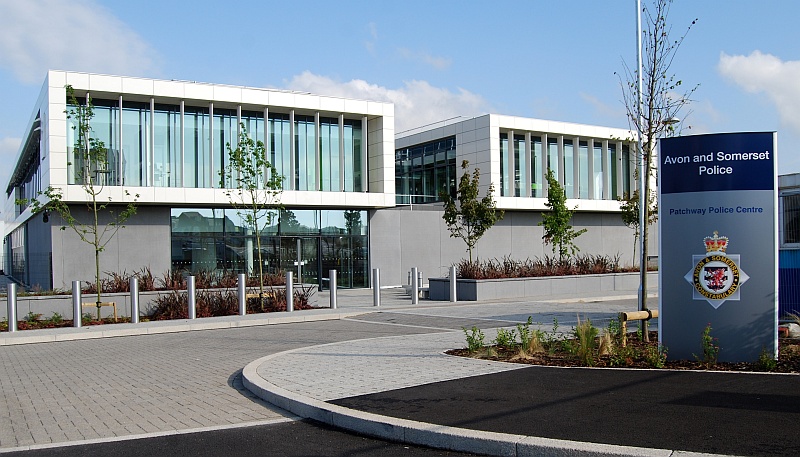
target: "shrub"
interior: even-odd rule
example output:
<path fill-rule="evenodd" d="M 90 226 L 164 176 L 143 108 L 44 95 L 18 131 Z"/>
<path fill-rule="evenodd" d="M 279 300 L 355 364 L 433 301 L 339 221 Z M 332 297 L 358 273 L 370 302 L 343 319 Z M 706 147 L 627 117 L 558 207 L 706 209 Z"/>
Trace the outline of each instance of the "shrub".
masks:
<path fill-rule="evenodd" d="M 462 327 L 466 337 L 467 349 L 471 355 L 485 347 L 484 337 L 485 338 L 483 333 L 477 326 L 473 326 L 469 331 L 464 327 Z"/>
<path fill-rule="evenodd" d="M 496 337 L 493 342 L 497 347 L 507 349 L 512 349 L 516 347 L 516 334 L 513 329 L 509 330 L 501 328 L 498 328 Z"/>
<path fill-rule="evenodd" d="M 701 336 L 701 345 L 703 352 L 702 357 L 693 356 L 708 369 L 717 363 L 718 356 L 720 348 L 716 343 L 716 338 L 711 337 L 711 332 L 712 328 L 710 322 L 704 329 Z"/>
<path fill-rule="evenodd" d="M 458 278 L 463 279 L 489 279 L 535 277 L 611 273 L 623 271 L 619 264 L 619 256 L 595 255 L 586 254 L 562 259 L 549 256 L 521 261 L 505 257 L 500 260 L 495 259 L 470 261 L 462 260 L 455 264 Z"/>
<path fill-rule="evenodd" d="M 575 339 L 573 349 L 580 363 L 585 366 L 594 366 L 596 361 L 598 328 L 594 327 L 589 319 L 582 322 L 578 316 L 578 321 L 574 331 Z"/>

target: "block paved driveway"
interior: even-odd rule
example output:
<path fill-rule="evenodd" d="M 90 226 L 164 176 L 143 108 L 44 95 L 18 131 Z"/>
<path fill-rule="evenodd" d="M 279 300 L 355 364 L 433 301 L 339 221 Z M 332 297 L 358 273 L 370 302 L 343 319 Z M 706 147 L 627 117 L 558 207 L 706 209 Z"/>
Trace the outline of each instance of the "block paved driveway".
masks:
<path fill-rule="evenodd" d="M 0 347 L 0 449 L 30 445 L 112 437 L 254 422 L 285 417 L 281 412 L 251 395 L 241 385 L 241 370 L 244 365 L 267 354 L 304 346 L 360 338 L 428 332 L 432 330 L 401 326 L 379 325 L 341 320 L 232 329 Z"/>

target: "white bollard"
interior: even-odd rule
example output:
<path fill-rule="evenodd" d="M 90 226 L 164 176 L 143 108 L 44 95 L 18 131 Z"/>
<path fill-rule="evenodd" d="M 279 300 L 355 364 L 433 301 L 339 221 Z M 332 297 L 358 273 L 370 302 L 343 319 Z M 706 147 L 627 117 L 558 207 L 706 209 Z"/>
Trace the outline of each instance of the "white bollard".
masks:
<path fill-rule="evenodd" d="M 17 294 L 16 287 L 17 285 L 14 283 L 9 283 L 7 287 L 7 306 L 8 328 L 8 332 L 17 332 L 17 305 L 16 298 Z"/>
<path fill-rule="evenodd" d="M 450 272 L 450 302 L 457 302 L 457 286 L 456 267 L 451 265 Z"/>
<path fill-rule="evenodd" d="M 372 280 L 373 288 L 373 302 L 375 307 L 379 307 L 381 299 L 380 294 L 380 270 L 376 267 L 373 271 L 373 282 Z"/>
<path fill-rule="evenodd" d="M 187 279 L 187 290 L 188 312 L 188 319 L 196 319 L 196 297 L 195 280 L 195 276 L 191 275 Z"/>
<path fill-rule="evenodd" d="M 412 279 L 411 288 L 411 303 L 414 305 L 418 304 L 419 294 L 419 287 L 418 272 L 416 267 L 412 267 L 411 272 L 411 281 Z"/>
<path fill-rule="evenodd" d="M 81 282 L 78 280 L 72 282 L 72 293 L 73 315 L 73 327 L 80 328 L 82 324 L 82 313 Z"/>
<path fill-rule="evenodd" d="M 246 315 L 247 310 L 246 305 L 246 274 L 238 274 L 238 293 L 239 311 L 239 315 L 242 316 Z"/>
<path fill-rule="evenodd" d="M 286 304 L 287 312 L 293 312 L 293 297 L 294 295 L 292 277 L 292 272 L 290 271 L 286 273 Z"/>
<path fill-rule="evenodd" d="M 131 323 L 139 323 L 139 303 L 138 280 L 136 277 L 130 277 L 130 289 L 131 311 Z"/>
<path fill-rule="evenodd" d="M 337 291 L 338 287 L 337 280 L 337 271 L 334 269 L 329 271 L 330 296 L 330 309 L 337 309 Z"/>

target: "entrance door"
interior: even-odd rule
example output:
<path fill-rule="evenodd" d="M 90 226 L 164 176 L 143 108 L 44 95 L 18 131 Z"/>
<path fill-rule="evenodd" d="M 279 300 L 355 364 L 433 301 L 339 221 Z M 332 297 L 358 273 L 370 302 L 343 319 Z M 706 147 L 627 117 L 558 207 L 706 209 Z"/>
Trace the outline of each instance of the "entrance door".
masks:
<path fill-rule="evenodd" d="M 309 284 L 319 284 L 319 237 L 281 237 L 281 266 L 284 271 L 292 271 L 296 282 L 298 275 L 298 241 L 300 246 L 300 265 L 302 277 L 301 282 Z"/>

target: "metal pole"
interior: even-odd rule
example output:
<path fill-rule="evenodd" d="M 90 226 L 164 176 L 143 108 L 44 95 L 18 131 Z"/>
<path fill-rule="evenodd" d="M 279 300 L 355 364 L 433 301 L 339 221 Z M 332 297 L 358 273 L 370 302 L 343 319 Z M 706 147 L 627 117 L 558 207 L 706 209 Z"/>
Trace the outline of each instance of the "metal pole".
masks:
<path fill-rule="evenodd" d="M 451 265 L 450 270 L 450 302 L 457 302 L 457 286 L 456 267 Z"/>
<path fill-rule="evenodd" d="M 294 297 L 293 288 L 293 281 L 292 277 L 293 273 L 289 270 L 286 274 L 286 308 L 287 312 L 293 312 L 293 295 Z"/>
<path fill-rule="evenodd" d="M 647 228 L 648 197 L 647 193 L 648 187 L 646 183 L 649 178 L 649 172 L 646 168 L 645 154 L 651 153 L 643 150 L 642 131 L 644 121 L 643 116 L 643 89 L 642 36 L 641 13 L 641 0 L 637 0 L 636 4 L 637 32 L 637 117 L 638 148 L 639 196 L 639 237 L 640 259 L 640 283 L 638 291 L 638 308 L 641 312 L 647 309 L 646 303 L 647 289 L 647 262 L 645 232 Z M 640 321 L 640 327 L 644 330 L 647 321 Z M 643 338 L 647 338 L 643 330 Z"/>
<path fill-rule="evenodd" d="M 81 286 L 80 281 L 72 281 L 73 322 L 73 326 L 76 328 L 80 328 L 82 323 L 82 309 Z"/>
<path fill-rule="evenodd" d="M 418 304 L 419 292 L 419 287 L 418 272 L 416 267 L 412 267 L 411 272 L 411 277 L 412 281 L 411 286 L 411 304 Z"/>
<path fill-rule="evenodd" d="M 139 323 L 139 300 L 138 279 L 135 277 L 130 277 L 130 290 L 131 312 L 131 323 Z"/>
<path fill-rule="evenodd" d="M 7 306 L 8 328 L 8 332 L 17 332 L 17 316 L 16 295 L 17 295 L 15 283 L 9 283 L 7 287 Z"/>
<path fill-rule="evenodd" d="M 376 267 L 373 271 L 373 278 L 372 282 L 373 288 L 373 302 L 375 307 L 379 307 L 381 298 L 380 295 L 380 270 Z"/>
<path fill-rule="evenodd" d="M 301 238 L 298 238 L 297 241 L 297 281 L 302 284 L 302 242 Z"/>
<path fill-rule="evenodd" d="M 334 269 L 329 271 L 329 279 L 330 285 L 329 283 L 330 293 L 330 309 L 337 309 L 337 271 Z"/>
<path fill-rule="evenodd" d="M 187 279 L 187 287 L 188 309 L 188 319 L 196 319 L 196 297 L 195 280 L 195 276 L 191 275 Z"/>
<path fill-rule="evenodd" d="M 242 316 L 246 315 L 246 274 L 238 274 L 238 293 L 239 311 L 239 315 Z"/>

